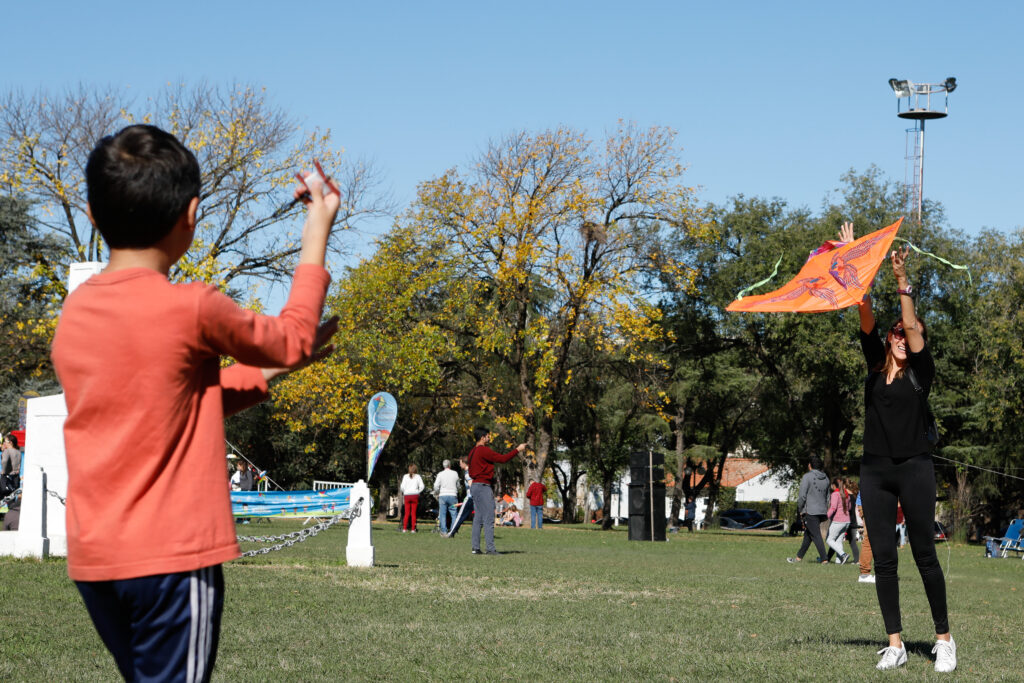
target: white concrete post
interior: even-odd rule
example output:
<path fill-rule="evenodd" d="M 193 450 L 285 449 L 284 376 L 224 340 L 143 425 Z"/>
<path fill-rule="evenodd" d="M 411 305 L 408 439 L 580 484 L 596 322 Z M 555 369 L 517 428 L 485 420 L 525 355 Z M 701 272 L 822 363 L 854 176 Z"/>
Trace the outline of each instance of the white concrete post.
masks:
<path fill-rule="evenodd" d="M 348 566 L 357 567 L 373 567 L 375 551 L 372 542 L 372 531 L 370 522 L 372 510 L 370 490 L 364 480 L 360 479 L 353 487 L 350 492 L 350 507 L 354 510 L 358 504 L 359 514 L 350 519 L 346 557 Z"/>

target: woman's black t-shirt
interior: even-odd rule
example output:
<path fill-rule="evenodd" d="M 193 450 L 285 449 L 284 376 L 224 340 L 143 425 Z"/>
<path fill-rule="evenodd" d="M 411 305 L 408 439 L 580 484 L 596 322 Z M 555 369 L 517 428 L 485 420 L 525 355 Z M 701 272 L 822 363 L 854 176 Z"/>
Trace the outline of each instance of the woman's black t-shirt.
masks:
<path fill-rule="evenodd" d="M 890 457 L 907 457 L 930 452 L 931 446 L 926 437 L 926 416 L 912 383 L 906 374 L 887 385 L 885 375 L 875 370 L 885 359 L 885 349 L 876 326 L 870 334 L 859 333 L 860 341 L 869 371 L 865 389 L 865 421 L 863 443 L 865 453 Z M 918 353 L 907 350 L 908 363 L 927 398 L 935 376 L 934 362 L 927 345 Z"/>

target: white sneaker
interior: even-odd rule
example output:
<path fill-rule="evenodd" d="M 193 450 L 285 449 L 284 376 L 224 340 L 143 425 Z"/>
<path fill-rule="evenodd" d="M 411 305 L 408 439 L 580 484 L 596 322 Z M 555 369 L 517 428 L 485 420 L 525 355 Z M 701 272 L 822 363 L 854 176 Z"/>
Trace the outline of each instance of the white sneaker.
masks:
<path fill-rule="evenodd" d="M 877 652 L 882 657 L 875 669 L 882 670 L 894 669 L 907 663 L 907 655 L 905 645 L 898 648 L 892 646 L 888 646 Z"/>
<path fill-rule="evenodd" d="M 935 666 L 935 672 L 946 673 L 954 671 L 957 665 L 956 648 L 955 642 L 951 637 L 949 641 L 938 639 L 931 652 L 936 655 Z"/>
<path fill-rule="evenodd" d="M 861 574 L 858 579 L 858 582 L 863 583 L 868 583 L 872 584 L 876 583 L 875 575 L 870 574 Z"/>

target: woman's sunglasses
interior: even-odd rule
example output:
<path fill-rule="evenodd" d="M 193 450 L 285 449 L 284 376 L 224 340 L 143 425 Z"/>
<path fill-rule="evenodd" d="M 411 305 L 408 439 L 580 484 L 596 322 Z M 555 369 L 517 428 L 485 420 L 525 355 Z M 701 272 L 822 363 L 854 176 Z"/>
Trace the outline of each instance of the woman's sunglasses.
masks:
<path fill-rule="evenodd" d="M 895 337 L 900 338 L 905 338 L 906 336 L 905 331 L 902 325 L 897 325 L 890 329 L 888 333 Z"/>

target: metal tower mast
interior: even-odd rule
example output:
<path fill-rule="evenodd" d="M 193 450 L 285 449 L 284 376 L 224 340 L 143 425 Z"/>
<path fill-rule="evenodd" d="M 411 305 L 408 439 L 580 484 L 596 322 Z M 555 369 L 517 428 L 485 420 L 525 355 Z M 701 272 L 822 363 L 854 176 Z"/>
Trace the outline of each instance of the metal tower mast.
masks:
<path fill-rule="evenodd" d="M 907 213 L 915 215 L 919 225 L 922 217 L 924 162 L 924 145 L 925 121 L 944 118 L 948 115 L 948 95 L 957 87 L 956 78 L 949 77 L 941 84 L 918 83 L 894 78 L 889 79 L 889 84 L 898 98 L 897 116 L 914 121 L 914 127 L 906 129 L 904 199 Z M 931 95 L 944 93 L 942 106 L 932 107 Z"/>

